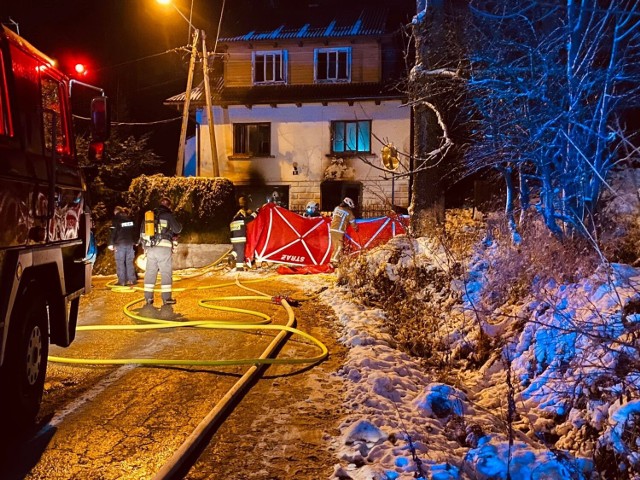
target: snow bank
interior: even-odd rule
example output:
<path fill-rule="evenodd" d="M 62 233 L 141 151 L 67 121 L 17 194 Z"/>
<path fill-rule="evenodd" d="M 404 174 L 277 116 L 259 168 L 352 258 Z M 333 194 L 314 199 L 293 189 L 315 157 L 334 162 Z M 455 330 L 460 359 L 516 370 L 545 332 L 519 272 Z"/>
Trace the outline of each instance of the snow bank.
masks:
<path fill-rule="evenodd" d="M 633 360 L 639 354 L 635 334 L 640 318 L 640 310 L 623 312 L 633 301 L 640 303 L 640 271 L 622 264 L 601 269 L 575 283 L 538 285 L 538 295 L 521 299 L 516 305 L 499 307 L 499 322 L 489 312 L 469 320 L 474 304 L 484 295 L 487 251 L 470 265 L 465 282 L 452 281 L 451 289 L 458 292 L 463 303 L 447 313 L 446 337 L 455 358 L 465 352 L 473 356 L 479 340 L 478 321 L 497 347 L 484 365 L 460 369 L 452 362 L 446 383 L 426 371 L 419 361 L 397 350 L 386 330 L 385 312 L 379 309 L 367 309 L 350 301 L 347 291 L 332 287 L 320 296 L 334 310 L 340 322 L 340 340 L 351 349 L 340 374 L 345 380 L 344 402 L 351 413 L 341 425 L 341 436 L 332 440 L 341 463 L 335 467 L 334 479 L 413 479 L 420 473 L 426 478 L 502 478 L 523 479 L 587 479 L 598 469 L 591 459 L 595 453 L 611 451 L 625 459 L 612 464 L 626 470 L 623 476 L 610 478 L 630 478 L 639 463 L 637 434 L 630 439 L 629 428 L 637 432 L 640 407 L 635 401 L 620 406 L 620 399 L 637 397 L 640 377 Z M 403 281 L 397 266 L 407 267 L 410 261 L 443 269 L 448 263 L 432 248 L 423 248 L 420 243 L 396 238 L 392 248 L 405 249 L 394 266 L 385 262 L 393 255 L 389 247 L 371 252 L 369 268 L 386 273 L 392 281 Z M 515 406 L 511 448 L 509 444 L 509 426 L 505 420 L 508 404 L 507 365 L 513 386 Z"/>

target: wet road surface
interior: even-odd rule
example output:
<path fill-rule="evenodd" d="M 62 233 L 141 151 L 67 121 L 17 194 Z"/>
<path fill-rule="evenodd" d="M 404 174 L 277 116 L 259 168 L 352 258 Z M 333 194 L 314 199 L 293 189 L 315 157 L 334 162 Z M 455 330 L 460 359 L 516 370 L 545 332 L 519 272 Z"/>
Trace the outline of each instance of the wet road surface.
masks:
<path fill-rule="evenodd" d="M 148 479 L 154 476 L 193 430 L 246 370 L 247 366 L 206 367 L 118 365 L 113 366 L 49 364 L 44 396 L 38 428 L 6 447 L 0 478 L 57 479 Z M 322 407 L 316 390 L 323 391 L 340 380 L 331 376 L 339 367 L 341 352 L 334 339 L 328 313 L 309 301 L 301 304 L 296 313 L 300 329 L 311 328 L 319 340 L 332 345 L 333 352 L 329 360 L 313 367 L 287 365 L 270 367 L 237 407 L 205 448 L 202 457 L 189 472 L 189 478 L 288 478 L 292 462 L 310 475 L 295 478 L 315 478 L 319 470 L 325 478 L 330 474 L 332 459 L 322 432 L 335 430 L 340 411 L 335 402 Z M 67 349 L 52 347 L 50 354 L 77 358 L 137 358 L 206 359 L 257 358 L 277 332 L 213 330 L 188 328 L 171 328 L 159 330 L 79 332 L 73 345 Z M 233 285 L 210 290 L 206 286 L 232 282 L 231 274 L 210 273 L 176 282 L 175 286 L 189 290 L 176 293 L 177 305 L 158 308 L 133 306 L 132 310 L 149 317 L 178 321 L 221 319 L 229 320 L 233 314 L 198 307 L 198 300 L 219 296 L 254 295 Z M 140 292 L 115 292 L 106 287 L 108 279 L 94 278 L 94 291 L 81 301 L 80 325 L 142 323 L 124 316 L 122 309 L 126 304 L 142 296 Z M 283 308 L 275 303 L 241 300 L 227 305 L 257 310 L 272 316 L 273 323 L 286 324 L 287 316 Z M 300 295 L 300 290 L 276 280 L 249 285 L 270 295 Z M 318 353 L 309 343 L 293 337 L 280 352 L 281 356 L 312 356 Z M 266 455 L 246 446 L 261 445 L 272 453 Z M 246 451 L 240 458 L 230 445 L 241 446 Z M 237 320 L 249 321 L 245 315 Z"/>

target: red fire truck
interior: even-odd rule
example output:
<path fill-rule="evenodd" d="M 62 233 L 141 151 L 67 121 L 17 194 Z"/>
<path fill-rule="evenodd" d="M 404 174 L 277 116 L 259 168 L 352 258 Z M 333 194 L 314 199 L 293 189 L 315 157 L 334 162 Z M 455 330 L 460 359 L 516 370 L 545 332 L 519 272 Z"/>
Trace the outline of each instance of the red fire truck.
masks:
<path fill-rule="evenodd" d="M 68 78 L 55 68 L 53 61 L 5 26 L 0 31 L 0 430 L 24 426 L 34 420 L 40 407 L 46 372 L 49 343 L 67 347 L 74 339 L 81 294 L 89 292 L 91 284 L 91 265 L 86 259 L 89 244 L 91 221 L 85 195 L 86 187 L 76 154 L 71 106 L 71 89 L 80 88 L 99 91 L 91 102 L 92 136 L 92 151 L 100 156 L 109 131 L 107 101 L 101 89 Z"/>

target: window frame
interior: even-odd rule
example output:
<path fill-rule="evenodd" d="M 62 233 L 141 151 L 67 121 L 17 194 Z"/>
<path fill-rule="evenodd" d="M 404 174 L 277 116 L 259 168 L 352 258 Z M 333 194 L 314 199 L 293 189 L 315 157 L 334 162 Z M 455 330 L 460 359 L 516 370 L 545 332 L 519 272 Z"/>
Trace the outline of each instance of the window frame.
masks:
<path fill-rule="evenodd" d="M 264 85 L 287 84 L 288 59 L 287 50 L 279 49 L 277 50 L 260 50 L 252 52 L 252 79 L 253 85 Z M 257 68 L 258 66 L 257 57 L 263 57 L 263 74 L 265 79 L 258 81 L 256 78 Z M 272 64 L 272 72 L 273 80 L 266 80 L 267 68 L 267 62 L 265 58 L 269 56 L 273 57 Z M 275 59 L 278 55 L 280 58 L 280 72 L 281 79 L 276 79 L 276 73 L 277 63 Z"/>
<path fill-rule="evenodd" d="M 372 120 L 332 120 L 330 125 L 331 149 L 331 154 L 338 155 L 371 154 Z M 360 136 L 359 132 L 360 128 L 359 124 L 364 124 L 365 122 L 368 126 L 368 150 L 359 150 L 357 144 L 359 141 Z M 348 145 L 346 132 L 348 125 L 354 125 L 355 123 L 356 131 L 355 137 L 356 141 L 356 150 L 347 150 L 347 145 Z M 343 150 L 335 150 L 336 140 L 336 131 L 338 124 L 343 124 L 343 133 L 342 131 L 343 139 L 342 141 L 343 145 Z"/>
<path fill-rule="evenodd" d="M 41 70 L 40 79 L 39 78 L 42 106 L 43 146 L 46 152 L 51 151 L 54 147 L 57 155 L 63 157 L 70 157 L 72 152 L 70 141 L 70 126 L 68 123 L 67 110 L 67 106 L 65 102 L 65 93 L 66 87 L 64 83 L 54 75 L 49 74 L 46 70 Z M 55 93 L 55 102 L 49 105 L 45 104 L 47 98 L 45 88 L 46 82 L 52 87 L 51 91 Z M 55 126 L 57 136 L 55 140 L 55 146 L 51 137 L 51 126 Z"/>
<path fill-rule="evenodd" d="M 272 144 L 271 135 L 271 122 L 238 122 L 233 124 L 233 151 L 232 158 L 246 158 L 267 157 L 271 157 L 271 148 Z M 258 152 L 251 152 L 250 149 L 251 145 L 250 128 L 252 126 L 261 127 L 268 127 L 268 133 L 267 137 L 268 143 L 268 152 L 266 152 L 262 149 Z M 238 137 L 238 129 L 242 129 L 245 139 L 239 139 Z M 241 143 L 244 151 L 238 151 L 237 146 Z M 264 140 L 262 139 L 261 145 Z"/>
<path fill-rule="evenodd" d="M 0 136 L 14 137 L 14 132 L 12 119 L 10 99 L 9 97 L 6 73 L 4 67 L 5 63 L 4 60 L 3 53 L 0 49 Z"/>
<path fill-rule="evenodd" d="M 326 47 L 322 48 L 314 48 L 314 79 L 315 83 L 351 83 L 352 63 L 352 51 L 351 47 Z M 320 68 L 319 57 L 322 53 L 327 55 L 326 68 L 326 78 L 319 78 Z M 346 74 L 346 78 L 340 78 L 339 74 L 340 70 L 340 53 L 346 53 L 346 65 L 345 63 Z M 335 66 L 335 77 L 329 77 L 330 62 L 328 57 L 332 53 L 336 53 Z"/>

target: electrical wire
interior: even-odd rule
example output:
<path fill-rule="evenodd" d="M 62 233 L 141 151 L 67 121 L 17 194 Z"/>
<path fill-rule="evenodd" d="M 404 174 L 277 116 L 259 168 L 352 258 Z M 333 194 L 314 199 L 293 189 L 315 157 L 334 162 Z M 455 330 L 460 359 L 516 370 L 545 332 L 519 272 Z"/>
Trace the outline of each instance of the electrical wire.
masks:
<path fill-rule="evenodd" d="M 182 119 L 182 117 L 175 117 L 173 118 L 155 121 L 145 122 L 111 122 L 111 126 L 144 126 L 162 124 L 174 122 Z M 74 114 L 72 118 L 84 121 L 89 121 L 92 120 L 88 117 L 84 117 Z"/>
<path fill-rule="evenodd" d="M 214 45 L 214 54 L 217 53 L 217 46 L 219 38 L 221 27 L 222 20 L 225 8 L 225 4 L 226 0 L 223 0 L 220 16 L 217 29 L 215 42 Z"/>

